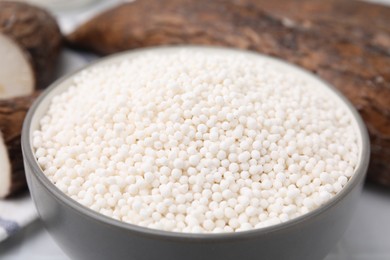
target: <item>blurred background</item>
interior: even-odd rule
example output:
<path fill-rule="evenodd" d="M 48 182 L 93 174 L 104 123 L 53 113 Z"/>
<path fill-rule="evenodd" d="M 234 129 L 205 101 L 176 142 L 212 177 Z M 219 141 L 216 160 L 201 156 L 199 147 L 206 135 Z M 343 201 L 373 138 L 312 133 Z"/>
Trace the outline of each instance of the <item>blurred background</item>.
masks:
<path fill-rule="evenodd" d="M 338 244 L 325 260 L 390 260 L 390 186 L 383 185 L 384 181 L 376 181 L 374 177 L 365 186 L 356 213 L 348 230 Z M 11 213 L 11 211 L 20 212 L 28 212 L 29 216 L 27 220 L 20 221 L 20 225 L 2 241 L 0 239 L 0 259 L 6 260 L 29 259 L 44 259 L 57 260 L 68 259 L 45 230 L 37 215 L 28 195 L 25 194 L 16 198 L 0 202 L 0 217 Z M 68 35 L 76 30 L 81 25 L 102 12 L 123 3 L 133 1 L 106 0 L 25 0 L 23 1 L 46 8 L 55 18 L 63 35 Z M 68 73 L 76 70 L 105 53 L 91 43 L 79 46 L 69 45 L 65 43 L 59 54 L 59 59 L 53 80 Z M 378 26 L 379 41 L 385 50 L 390 44 L 388 31 Z M 367 0 L 368 2 L 379 6 L 377 8 L 390 8 L 390 0 Z M 289 26 L 293 26 L 294 21 L 287 17 L 281 20 Z M 390 46 L 383 55 L 387 55 L 387 63 L 390 52 Z M 385 174 L 390 175 L 389 170 L 383 170 L 382 179 Z M 274 9 L 270 10 L 271 14 L 274 10 L 277 17 L 281 16 Z M 387 30 L 390 28 L 390 16 L 387 25 Z M 377 21 L 380 26 L 387 21 Z M 351 1 L 350 7 L 353 7 L 356 1 Z M 370 22 L 368 18 L 366 26 L 370 28 Z M 389 125 L 389 121 L 385 121 L 383 125 Z M 301 8 L 297 6 L 297 13 Z M 355 23 L 362 24 L 362 20 Z M 388 98 L 387 109 L 390 103 Z M 332 17 L 330 12 L 327 17 Z M 290 61 L 295 61 L 293 56 Z M 370 32 L 375 31 L 372 27 Z M 289 2 L 285 0 L 280 3 Z M 295 4 L 300 2 L 295 0 Z M 344 10 L 346 14 L 349 10 Z M 50 41 L 50 37 L 45 40 Z"/>

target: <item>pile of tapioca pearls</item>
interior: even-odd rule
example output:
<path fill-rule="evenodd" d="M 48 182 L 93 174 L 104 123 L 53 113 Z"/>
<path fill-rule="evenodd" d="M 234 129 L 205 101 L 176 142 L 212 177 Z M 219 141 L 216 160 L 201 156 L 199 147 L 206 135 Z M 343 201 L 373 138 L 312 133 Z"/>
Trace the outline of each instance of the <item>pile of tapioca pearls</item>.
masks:
<path fill-rule="evenodd" d="M 353 117 L 334 95 L 311 83 L 302 75 L 282 70 L 271 62 L 233 52 L 227 55 L 222 53 L 206 54 L 201 51 L 181 51 L 164 54 L 153 53 L 108 65 L 92 68 L 79 73 L 68 90 L 54 97 L 46 114 L 40 121 L 40 127 L 32 136 L 37 160 L 47 177 L 62 191 L 78 202 L 100 213 L 122 221 L 150 228 L 181 232 L 225 232 L 242 231 L 277 224 L 297 217 L 321 206 L 342 190 L 354 172 L 358 159 L 357 131 L 353 124 Z"/>

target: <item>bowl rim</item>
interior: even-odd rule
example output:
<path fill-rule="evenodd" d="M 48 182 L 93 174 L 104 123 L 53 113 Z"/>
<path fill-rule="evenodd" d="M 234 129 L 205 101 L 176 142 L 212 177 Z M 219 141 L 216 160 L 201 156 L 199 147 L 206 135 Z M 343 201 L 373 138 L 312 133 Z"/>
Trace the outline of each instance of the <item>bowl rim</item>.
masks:
<path fill-rule="evenodd" d="M 25 165 L 32 170 L 26 171 L 26 175 L 32 174 L 55 199 L 62 204 L 70 208 L 79 214 L 90 219 L 111 227 L 119 228 L 130 232 L 135 233 L 139 236 L 144 236 L 156 239 L 201 242 L 232 241 L 246 239 L 256 236 L 291 228 L 302 223 L 320 216 L 324 212 L 331 208 L 336 206 L 344 198 L 357 186 L 363 182 L 368 168 L 370 153 L 370 146 L 368 133 L 365 125 L 361 117 L 350 101 L 337 89 L 332 85 L 311 72 L 287 61 L 275 57 L 252 51 L 228 47 L 201 45 L 167 45 L 133 49 L 100 58 L 73 72 L 62 77 L 51 84 L 35 101 L 29 110 L 23 124 L 21 143 Z M 41 169 L 34 155 L 30 134 L 32 121 L 35 112 L 48 94 L 63 83 L 66 82 L 82 71 L 124 57 L 130 57 L 134 54 L 140 54 L 144 52 L 163 50 L 182 50 L 186 49 L 206 51 L 215 50 L 233 52 L 249 55 L 253 55 L 259 58 L 266 59 L 286 66 L 292 68 L 305 74 L 308 78 L 315 79 L 321 83 L 340 98 L 354 118 L 361 141 L 360 159 L 353 176 L 342 190 L 323 205 L 298 217 L 292 219 L 285 222 L 265 227 L 252 229 L 245 231 L 221 233 L 192 233 L 168 231 L 150 228 L 128 223 L 106 216 L 87 207 L 77 202 L 57 188 L 46 176 Z"/>

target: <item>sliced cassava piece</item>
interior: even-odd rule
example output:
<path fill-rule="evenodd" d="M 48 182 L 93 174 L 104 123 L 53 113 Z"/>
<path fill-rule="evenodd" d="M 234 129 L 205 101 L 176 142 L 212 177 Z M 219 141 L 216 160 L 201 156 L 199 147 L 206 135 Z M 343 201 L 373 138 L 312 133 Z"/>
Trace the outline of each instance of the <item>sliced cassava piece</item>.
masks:
<path fill-rule="evenodd" d="M 39 94 L 39 92 L 34 92 L 32 95 L 5 100 L 0 100 L 0 198 L 3 198 L 11 196 L 25 189 L 26 187 L 26 182 L 23 164 L 23 160 L 21 146 L 21 132 L 24 119 L 27 112 L 32 103 Z"/>
<path fill-rule="evenodd" d="M 56 21 L 47 11 L 24 3 L 5 1 L 0 1 L 0 99 L 9 98 L 31 94 L 36 87 L 42 88 L 47 86 L 53 78 L 55 71 L 57 59 L 58 59 L 62 41 L 62 37 Z"/>
<path fill-rule="evenodd" d="M 71 45 L 105 55 L 129 49 L 148 46 L 172 44 L 201 44 L 231 46 L 260 52 L 285 59 L 314 72 L 335 86 L 350 99 L 364 119 L 370 133 L 372 154 L 369 172 L 369 178 L 390 187 L 390 90 L 390 8 L 365 2 L 342 0 L 316 1 L 308 0 L 285 0 L 279 1 L 257 0 L 216 1 L 202 0 L 169 0 L 163 1 L 143 0 L 124 4 L 98 16 L 80 27 L 67 38 Z"/>
<path fill-rule="evenodd" d="M 9 98 L 31 94 L 34 90 L 35 82 L 34 72 L 30 62 L 29 54 L 18 45 L 15 41 L 8 37 L 0 33 L 0 98 L 4 99 Z"/>

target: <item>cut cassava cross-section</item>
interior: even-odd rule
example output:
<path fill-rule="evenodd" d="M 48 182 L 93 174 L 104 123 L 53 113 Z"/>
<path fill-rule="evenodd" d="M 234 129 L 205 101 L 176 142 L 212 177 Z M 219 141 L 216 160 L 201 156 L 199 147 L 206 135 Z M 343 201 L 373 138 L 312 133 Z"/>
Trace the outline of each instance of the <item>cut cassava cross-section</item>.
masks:
<path fill-rule="evenodd" d="M 21 132 L 24 119 L 27 112 L 32 103 L 39 94 L 39 92 L 34 92 L 32 95 L 5 100 L 0 100 L 0 178 L 0 198 L 7 197 L 17 193 L 25 188 L 26 188 L 26 181 L 24 171 L 20 139 L 21 137 Z"/>
<path fill-rule="evenodd" d="M 31 94 L 36 87 L 42 88 L 47 86 L 53 78 L 55 71 L 55 65 L 59 56 L 62 38 L 57 22 L 46 10 L 23 3 L 17 2 L 0 1 L 0 99 L 2 99 Z"/>
<path fill-rule="evenodd" d="M 0 98 L 4 99 L 9 98 L 31 94 L 33 92 L 35 84 L 35 79 L 33 69 L 31 65 L 30 60 L 28 55 L 15 41 L 8 37 L 0 33 Z"/>

